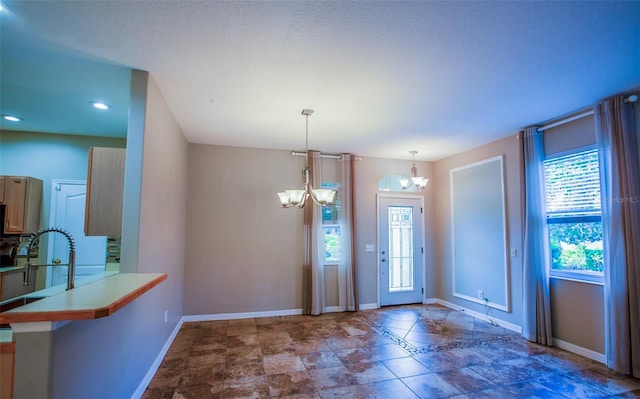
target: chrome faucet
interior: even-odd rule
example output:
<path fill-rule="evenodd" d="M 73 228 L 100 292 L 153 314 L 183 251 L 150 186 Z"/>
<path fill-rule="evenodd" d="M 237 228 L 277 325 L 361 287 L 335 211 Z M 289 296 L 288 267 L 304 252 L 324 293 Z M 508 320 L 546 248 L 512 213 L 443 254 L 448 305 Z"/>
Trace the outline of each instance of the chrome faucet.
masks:
<path fill-rule="evenodd" d="M 32 285 L 31 270 L 33 267 L 54 266 L 65 266 L 55 262 L 52 264 L 32 265 L 30 262 L 30 256 L 32 245 L 38 240 L 40 236 L 46 233 L 60 233 L 68 240 L 69 248 L 69 262 L 66 266 L 68 266 L 68 273 L 67 286 L 66 290 L 70 290 L 74 288 L 75 260 L 75 243 L 73 237 L 66 231 L 56 227 L 52 228 L 44 229 L 32 234 L 27 249 L 27 262 L 25 268 L 23 285 Z"/>

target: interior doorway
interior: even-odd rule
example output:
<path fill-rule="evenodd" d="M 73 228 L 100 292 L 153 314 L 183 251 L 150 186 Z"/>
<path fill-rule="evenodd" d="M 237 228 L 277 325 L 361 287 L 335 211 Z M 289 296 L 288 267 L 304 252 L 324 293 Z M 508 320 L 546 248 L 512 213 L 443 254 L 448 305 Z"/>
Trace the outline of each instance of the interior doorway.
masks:
<path fill-rule="evenodd" d="M 76 248 L 75 267 L 75 279 L 105 271 L 107 250 L 107 236 L 85 236 L 84 231 L 85 206 L 86 198 L 86 181 L 80 180 L 53 180 L 52 182 L 52 189 L 50 219 L 49 227 L 55 227 L 63 229 L 70 233 L 74 240 Z M 67 240 L 61 234 L 54 234 L 49 236 L 47 263 L 53 264 L 57 263 L 68 264 L 69 249 Z M 46 287 L 67 283 L 68 269 L 65 265 L 58 267 L 46 267 Z"/>
<path fill-rule="evenodd" d="M 378 226 L 379 302 L 381 306 L 422 303 L 424 298 L 424 236 L 423 197 L 418 195 L 396 194 L 378 194 Z"/>

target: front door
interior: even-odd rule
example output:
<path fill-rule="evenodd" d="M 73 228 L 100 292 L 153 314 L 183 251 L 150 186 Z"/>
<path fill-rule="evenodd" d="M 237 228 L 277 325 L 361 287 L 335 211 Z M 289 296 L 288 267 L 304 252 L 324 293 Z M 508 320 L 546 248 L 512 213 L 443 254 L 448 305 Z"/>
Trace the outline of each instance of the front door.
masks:
<path fill-rule="evenodd" d="M 85 206 L 86 198 L 86 181 L 52 180 L 52 193 L 50 227 L 55 227 L 63 229 L 70 233 L 74 240 L 76 248 L 75 271 L 75 277 L 78 278 L 105 271 L 107 243 L 107 237 L 101 236 L 85 236 L 84 231 Z M 61 234 L 49 234 L 48 263 L 55 263 L 68 264 L 68 257 L 69 253 L 68 242 Z M 47 286 L 62 284 L 67 282 L 67 266 L 63 267 L 47 267 Z"/>
<path fill-rule="evenodd" d="M 423 198 L 419 196 L 401 195 L 394 196 L 381 194 L 378 198 L 379 220 L 379 242 L 380 306 L 418 303 L 422 303 L 424 295 L 424 271 Z"/>

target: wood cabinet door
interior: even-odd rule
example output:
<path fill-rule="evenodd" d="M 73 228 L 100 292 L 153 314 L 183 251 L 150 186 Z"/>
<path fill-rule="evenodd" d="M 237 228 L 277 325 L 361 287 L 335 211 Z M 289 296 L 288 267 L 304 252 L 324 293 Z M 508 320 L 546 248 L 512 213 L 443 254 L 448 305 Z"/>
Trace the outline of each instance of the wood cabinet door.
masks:
<path fill-rule="evenodd" d="M 24 232 L 25 222 L 26 204 L 28 180 L 24 177 L 5 177 L 5 200 L 8 205 L 6 211 L 5 219 L 6 223 L 5 228 L 5 233 L 10 234 L 18 234 Z"/>
<path fill-rule="evenodd" d="M 34 233 L 40 228 L 40 216 L 42 196 L 42 180 L 29 177 L 13 176 L 2 176 L 3 184 L 3 201 L 6 205 L 5 224 L 5 234 L 25 234 Z"/>
<path fill-rule="evenodd" d="M 89 152 L 88 176 L 86 193 L 85 224 L 84 231 L 87 236 L 121 236 L 124 178 L 126 151 L 122 148 L 91 147 Z"/>

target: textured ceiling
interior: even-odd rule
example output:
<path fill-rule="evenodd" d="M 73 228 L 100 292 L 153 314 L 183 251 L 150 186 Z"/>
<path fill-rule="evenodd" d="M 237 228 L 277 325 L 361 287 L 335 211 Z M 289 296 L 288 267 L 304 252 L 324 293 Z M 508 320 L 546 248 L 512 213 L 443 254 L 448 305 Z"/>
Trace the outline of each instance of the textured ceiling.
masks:
<path fill-rule="evenodd" d="M 316 110 L 309 120 L 310 147 L 325 152 L 353 152 L 357 155 L 409 159 L 408 150 L 418 150 L 417 160 L 435 160 L 514 133 L 521 127 L 542 122 L 591 104 L 607 96 L 640 87 L 640 2 L 482 2 L 413 2 L 201 1 L 135 1 L 49 2 L 3 1 L 8 10 L 1 17 L 2 114 L 21 96 L 26 105 L 41 89 L 55 104 L 67 104 L 86 89 L 88 97 L 102 95 L 120 111 L 128 108 L 128 68 L 148 70 L 159 85 L 175 117 L 190 142 L 277 149 L 298 150 L 304 149 L 304 118 L 299 113 L 304 107 Z M 105 135 L 121 134 L 126 114 L 112 112 L 113 116 L 86 116 L 77 129 Z M 49 113 L 41 118 L 51 131 L 68 131 L 69 117 Z M 52 106 L 37 104 L 34 109 L 23 108 L 25 120 L 34 120 Z M 24 69 L 29 61 L 38 60 L 38 68 Z M 43 72 L 50 64 L 54 74 Z M 70 66 L 75 60 L 80 69 Z"/>

